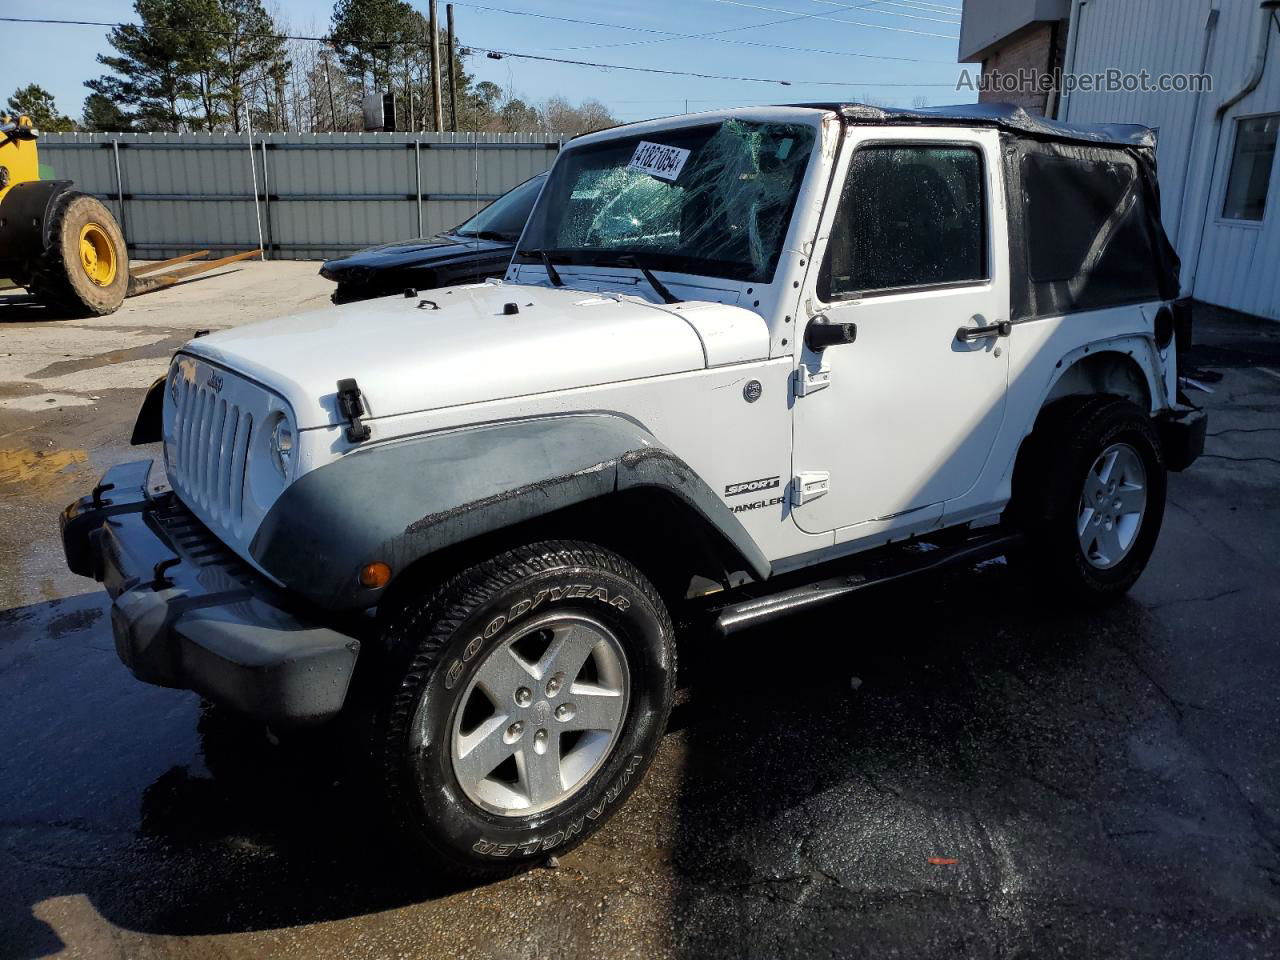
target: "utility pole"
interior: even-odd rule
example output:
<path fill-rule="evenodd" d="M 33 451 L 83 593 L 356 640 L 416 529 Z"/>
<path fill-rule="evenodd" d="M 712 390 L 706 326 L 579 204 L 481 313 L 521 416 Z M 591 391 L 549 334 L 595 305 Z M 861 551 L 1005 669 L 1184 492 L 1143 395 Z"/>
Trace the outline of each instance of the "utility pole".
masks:
<path fill-rule="evenodd" d="M 442 98 L 440 75 L 440 56 L 438 32 L 437 0 L 429 0 L 429 27 L 431 35 L 429 49 L 430 66 L 432 77 L 432 87 L 433 127 L 435 131 L 443 131 Z"/>
<path fill-rule="evenodd" d="M 457 90 L 455 79 L 455 47 L 454 8 L 452 3 L 446 3 L 447 32 L 447 47 L 448 65 L 447 70 L 450 94 L 450 130 L 457 132 L 456 100 Z"/>
<path fill-rule="evenodd" d="M 328 90 L 328 96 L 330 108 L 330 131 L 336 131 L 337 127 L 337 119 L 335 102 L 329 62 L 326 56 L 325 62 L 325 77 Z"/>

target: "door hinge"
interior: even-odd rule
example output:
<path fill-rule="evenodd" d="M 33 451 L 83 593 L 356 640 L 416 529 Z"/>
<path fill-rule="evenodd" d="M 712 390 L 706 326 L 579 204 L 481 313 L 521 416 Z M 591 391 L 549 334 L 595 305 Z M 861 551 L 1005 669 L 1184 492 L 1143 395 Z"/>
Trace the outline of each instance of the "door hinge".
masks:
<path fill-rule="evenodd" d="M 830 474 L 826 471 L 806 471 L 798 474 L 793 477 L 791 489 L 791 501 L 793 506 L 799 506 L 816 499 L 828 493 L 830 489 Z"/>
<path fill-rule="evenodd" d="M 811 372 L 803 362 L 793 374 L 793 384 L 794 392 L 797 397 L 802 397 L 826 388 L 831 384 L 831 371 L 822 369 Z"/>

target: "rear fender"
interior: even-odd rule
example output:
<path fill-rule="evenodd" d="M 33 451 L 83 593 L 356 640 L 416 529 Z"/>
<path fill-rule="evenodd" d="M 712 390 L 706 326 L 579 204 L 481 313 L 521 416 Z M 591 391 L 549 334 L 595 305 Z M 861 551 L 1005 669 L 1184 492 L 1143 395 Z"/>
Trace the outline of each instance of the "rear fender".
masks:
<path fill-rule="evenodd" d="M 399 572 L 432 553 L 582 503 L 629 489 L 656 487 L 670 492 L 705 518 L 742 559 L 744 568 L 763 580 L 770 573 L 768 561 L 735 516 L 696 473 L 639 424 L 618 414 L 598 413 L 508 421 L 425 435 L 361 448 L 296 480 L 275 502 L 252 540 L 249 553 L 265 572 L 320 605 L 336 609 L 355 609 L 375 605 L 381 593 L 358 586 L 357 571 L 366 564 L 380 560 Z"/>

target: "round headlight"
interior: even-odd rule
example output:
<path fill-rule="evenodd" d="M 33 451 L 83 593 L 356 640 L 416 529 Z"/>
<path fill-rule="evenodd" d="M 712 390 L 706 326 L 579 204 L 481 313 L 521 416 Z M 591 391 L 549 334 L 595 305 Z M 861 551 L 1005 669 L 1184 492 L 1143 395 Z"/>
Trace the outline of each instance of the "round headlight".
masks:
<path fill-rule="evenodd" d="M 293 430 L 287 419 L 281 415 L 276 421 L 272 430 L 271 439 L 271 451 L 276 465 L 283 475 L 288 475 L 291 463 L 291 457 L 293 452 L 294 440 Z"/>

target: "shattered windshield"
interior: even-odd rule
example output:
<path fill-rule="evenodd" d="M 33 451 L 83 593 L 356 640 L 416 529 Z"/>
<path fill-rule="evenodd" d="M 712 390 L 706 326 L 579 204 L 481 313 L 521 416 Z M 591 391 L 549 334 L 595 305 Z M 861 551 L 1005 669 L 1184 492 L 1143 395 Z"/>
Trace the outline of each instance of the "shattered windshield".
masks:
<path fill-rule="evenodd" d="M 557 163 L 523 236 L 518 262 L 538 262 L 543 251 L 556 263 L 624 266 L 629 258 L 649 268 L 768 283 L 776 267 L 816 135 L 811 125 L 729 120 L 716 124 L 655 132 L 572 149 Z"/>

